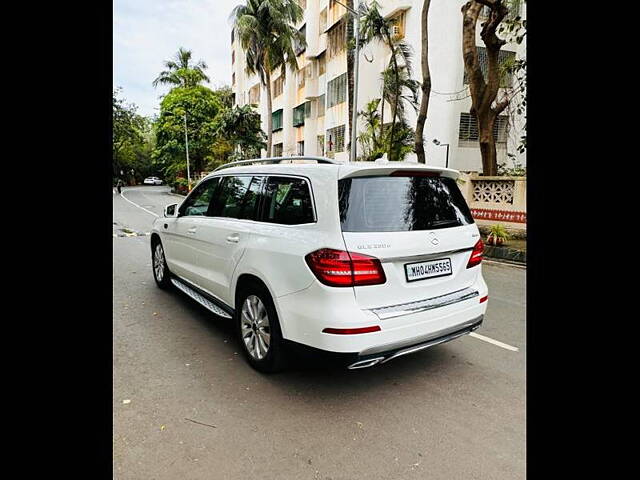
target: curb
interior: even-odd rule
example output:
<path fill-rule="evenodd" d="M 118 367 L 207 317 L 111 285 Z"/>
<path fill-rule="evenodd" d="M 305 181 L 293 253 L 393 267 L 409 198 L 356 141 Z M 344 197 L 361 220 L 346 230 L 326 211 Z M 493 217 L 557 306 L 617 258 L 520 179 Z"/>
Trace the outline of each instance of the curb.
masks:
<path fill-rule="evenodd" d="M 484 252 L 485 257 L 495 260 L 503 260 L 510 263 L 526 266 L 526 251 L 514 249 L 514 248 L 485 245 Z"/>
<path fill-rule="evenodd" d="M 169 195 L 177 196 L 182 198 L 186 198 L 186 196 L 184 195 L 179 194 L 171 192 L 168 192 Z"/>

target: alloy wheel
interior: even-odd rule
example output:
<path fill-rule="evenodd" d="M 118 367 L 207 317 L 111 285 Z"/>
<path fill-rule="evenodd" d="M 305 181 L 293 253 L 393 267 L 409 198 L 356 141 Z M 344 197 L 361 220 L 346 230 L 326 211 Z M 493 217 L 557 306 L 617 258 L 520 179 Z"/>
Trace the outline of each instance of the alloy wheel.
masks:
<path fill-rule="evenodd" d="M 257 360 L 262 360 L 267 354 L 269 350 L 271 336 L 270 325 L 267 311 L 263 303 L 260 298 L 254 295 L 249 295 L 245 300 L 241 312 L 241 334 L 247 350 L 252 357 Z"/>
<path fill-rule="evenodd" d="M 162 246 L 159 242 L 155 247 L 153 262 L 154 273 L 157 281 L 162 282 L 164 275 L 165 266 L 164 255 Z"/>

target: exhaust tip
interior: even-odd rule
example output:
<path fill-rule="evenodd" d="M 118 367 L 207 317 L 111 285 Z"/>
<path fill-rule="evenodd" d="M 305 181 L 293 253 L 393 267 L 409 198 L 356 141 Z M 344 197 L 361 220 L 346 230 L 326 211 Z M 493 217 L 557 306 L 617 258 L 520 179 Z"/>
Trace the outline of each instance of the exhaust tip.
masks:
<path fill-rule="evenodd" d="M 367 368 L 375 365 L 379 363 L 383 360 L 384 360 L 384 357 L 379 357 L 371 359 L 363 360 L 354 363 L 348 366 L 348 369 L 358 369 Z"/>

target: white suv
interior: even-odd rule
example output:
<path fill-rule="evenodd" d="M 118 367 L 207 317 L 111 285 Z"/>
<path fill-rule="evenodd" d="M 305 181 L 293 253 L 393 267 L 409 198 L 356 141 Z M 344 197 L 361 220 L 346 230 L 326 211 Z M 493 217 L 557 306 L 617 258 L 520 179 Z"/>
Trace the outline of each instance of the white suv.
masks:
<path fill-rule="evenodd" d="M 180 205 L 172 203 L 154 223 L 151 239 L 154 278 L 162 289 L 173 285 L 221 317 L 233 318 L 244 354 L 251 365 L 262 373 L 281 370 L 289 347 L 302 347 L 316 354 L 329 352 L 353 369 L 367 367 L 456 338 L 479 327 L 487 306 L 487 287 L 481 273 L 483 246 L 478 229 L 456 184 L 457 171 L 409 163 L 396 162 L 343 164 L 325 158 L 295 157 L 286 165 L 281 158 L 227 164 L 203 179 Z"/>

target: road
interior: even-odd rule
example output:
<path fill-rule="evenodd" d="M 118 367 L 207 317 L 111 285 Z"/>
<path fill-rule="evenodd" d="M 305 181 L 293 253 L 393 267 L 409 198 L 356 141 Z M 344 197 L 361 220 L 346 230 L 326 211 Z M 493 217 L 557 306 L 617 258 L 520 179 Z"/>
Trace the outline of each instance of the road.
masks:
<path fill-rule="evenodd" d="M 152 221 L 165 205 L 181 201 L 164 187 L 129 187 L 113 199 L 113 466 L 115 479 L 320 479 L 324 480 L 383 479 L 525 479 L 525 269 L 486 261 L 482 268 L 491 292 L 486 317 L 477 337 L 468 336 L 372 368 L 354 371 L 302 366 L 277 375 L 264 376 L 251 369 L 242 358 L 229 321 L 221 320 L 179 292 L 165 292 L 156 287 L 152 276 L 149 237 Z"/>

